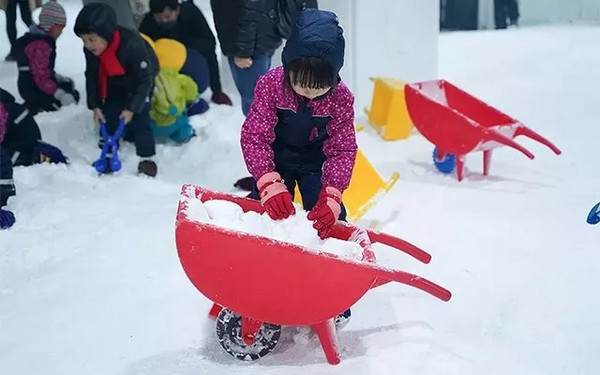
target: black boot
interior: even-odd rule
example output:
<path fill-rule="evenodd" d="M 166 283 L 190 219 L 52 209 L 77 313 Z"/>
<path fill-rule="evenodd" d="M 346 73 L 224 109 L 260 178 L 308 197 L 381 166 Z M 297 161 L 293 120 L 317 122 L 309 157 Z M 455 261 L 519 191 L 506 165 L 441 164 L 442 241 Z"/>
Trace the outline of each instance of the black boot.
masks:
<path fill-rule="evenodd" d="M 156 163 L 152 160 L 143 160 L 139 162 L 138 167 L 138 172 L 139 174 L 143 174 L 150 177 L 155 177 L 157 173 L 157 167 Z"/>

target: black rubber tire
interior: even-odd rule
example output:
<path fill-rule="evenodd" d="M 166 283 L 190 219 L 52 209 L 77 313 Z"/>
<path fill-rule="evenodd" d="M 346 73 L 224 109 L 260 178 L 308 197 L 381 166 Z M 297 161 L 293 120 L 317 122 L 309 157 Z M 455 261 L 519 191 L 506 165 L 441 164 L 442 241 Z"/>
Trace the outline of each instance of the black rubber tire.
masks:
<path fill-rule="evenodd" d="M 248 361 L 254 361 L 270 353 L 276 345 L 281 335 L 281 326 L 268 323 L 263 323 L 257 334 L 257 336 L 253 344 L 249 346 L 244 343 L 241 337 L 241 327 L 242 317 L 230 310 L 223 308 L 217 318 L 216 329 L 216 333 L 220 344 L 228 354 L 238 359 Z"/>

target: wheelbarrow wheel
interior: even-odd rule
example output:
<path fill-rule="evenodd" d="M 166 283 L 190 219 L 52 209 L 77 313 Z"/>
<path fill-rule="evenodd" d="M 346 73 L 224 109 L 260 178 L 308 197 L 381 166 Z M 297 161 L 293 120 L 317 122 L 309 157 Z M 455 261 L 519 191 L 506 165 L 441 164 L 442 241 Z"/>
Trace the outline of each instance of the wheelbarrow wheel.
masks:
<path fill-rule="evenodd" d="M 448 153 L 441 161 L 437 159 L 437 148 L 434 148 L 433 153 L 433 160 L 434 164 L 438 171 L 442 173 L 447 174 L 452 173 L 454 169 L 456 164 L 455 155 Z"/>
<path fill-rule="evenodd" d="M 256 335 L 253 345 L 248 345 L 243 341 L 241 333 L 242 329 L 242 317 L 230 310 L 223 308 L 218 316 L 216 326 L 216 331 L 219 342 L 226 352 L 238 359 L 248 361 L 256 360 L 270 353 L 276 345 L 281 335 L 281 326 L 264 322 Z"/>

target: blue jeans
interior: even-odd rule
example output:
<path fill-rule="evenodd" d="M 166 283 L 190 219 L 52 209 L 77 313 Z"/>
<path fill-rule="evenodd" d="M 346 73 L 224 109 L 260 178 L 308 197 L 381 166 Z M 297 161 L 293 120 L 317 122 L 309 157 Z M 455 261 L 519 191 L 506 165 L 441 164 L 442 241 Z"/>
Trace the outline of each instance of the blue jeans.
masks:
<path fill-rule="evenodd" d="M 234 57 L 228 57 L 228 59 L 232 75 L 242 101 L 242 110 L 244 115 L 247 115 L 253 99 L 254 89 L 258 78 L 269 71 L 271 63 L 271 56 L 260 55 L 258 56 L 252 56 L 253 62 L 251 67 L 242 69 L 236 66 L 234 62 Z"/>

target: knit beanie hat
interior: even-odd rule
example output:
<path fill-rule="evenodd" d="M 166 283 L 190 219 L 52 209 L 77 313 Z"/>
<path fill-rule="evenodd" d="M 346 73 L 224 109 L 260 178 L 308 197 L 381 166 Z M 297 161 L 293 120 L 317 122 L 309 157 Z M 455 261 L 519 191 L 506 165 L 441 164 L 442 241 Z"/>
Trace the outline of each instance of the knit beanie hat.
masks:
<path fill-rule="evenodd" d="M 50 0 L 41 6 L 41 11 L 39 17 L 39 27 L 45 31 L 49 31 L 54 25 L 66 26 L 66 13 L 63 7 L 54 0 Z"/>

